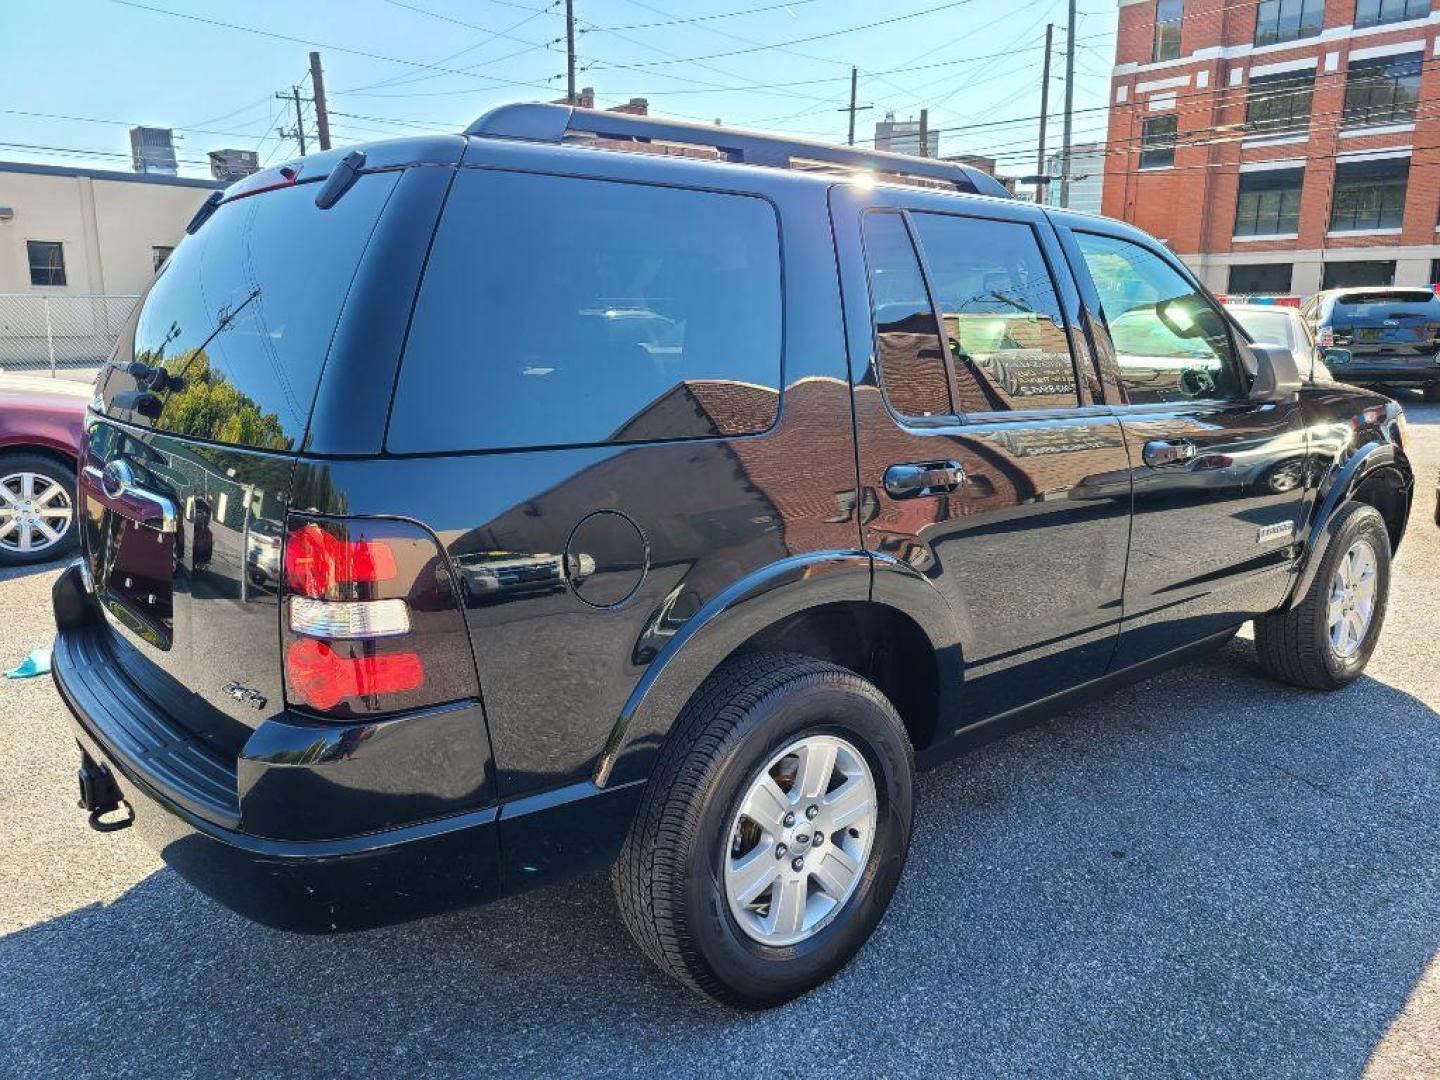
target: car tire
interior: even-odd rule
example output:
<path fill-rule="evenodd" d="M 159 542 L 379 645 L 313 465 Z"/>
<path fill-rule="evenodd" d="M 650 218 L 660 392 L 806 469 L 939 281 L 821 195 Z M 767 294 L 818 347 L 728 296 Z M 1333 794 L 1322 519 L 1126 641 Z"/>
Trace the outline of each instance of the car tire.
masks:
<path fill-rule="evenodd" d="M 1391 559 L 1390 539 L 1383 517 L 1371 506 L 1353 502 L 1341 508 L 1328 525 L 1329 543 L 1308 592 L 1289 608 L 1255 619 L 1255 640 L 1262 670 L 1273 679 L 1306 688 L 1328 691 L 1343 688 L 1362 674 L 1379 638 L 1387 606 Z"/>
<path fill-rule="evenodd" d="M 1422 390 L 1423 400 L 1428 403 L 1440 403 L 1440 383 L 1431 383 L 1424 386 Z"/>
<path fill-rule="evenodd" d="M 685 707 L 657 762 L 611 878 L 623 921 L 643 951 L 663 970 L 694 990 L 722 1004 L 743 1010 L 780 1005 L 818 986 L 844 966 L 863 945 L 883 916 L 905 863 L 911 834 L 914 764 L 910 741 L 895 708 L 877 688 L 853 672 L 809 657 L 769 652 L 740 655 L 713 674 Z M 853 809 L 866 777 L 871 781 L 873 812 L 862 822 Z M 798 790 L 811 773 L 825 778 L 819 797 Z M 851 825 L 820 835 L 841 821 L 827 807 L 847 805 Z M 746 905 L 741 901 L 767 873 L 776 880 Z M 848 892 L 835 884 L 840 867 L 850 867 Z M 770 813 L 772 787 L 789 802 Z M 833 772 L 824 765 L 827 747 L 835 748 Z M 824 827 L 802 838 L 808 822 Z M 756 819 L 771 819 L 773 832 L 756 824 Z M 782 784 L 790 768 L 795 770 L 788 790 Z M 765 801 L 753 820 L 746 812 Z M 869 831 L 862 854 L 861 828 Z M 800 937 L 782 941 L 789 930 Z"/>
<path fill-rule="evenodd" d="M 44 454 L 26 453 L 0 454 L 0 484 L 7 489 L 0 511 L 0 567 L 11 567 L 46 562 L 70 555 L 77 547 L 76 498 L 76 476 L 73 468 Z M 27 483 L 33 497 L 23 512 L 11 501 L 23 496 Z M 28 546 L 21 536 L 22 522 L 27 518 L 40 524 L 30 526 Z M 53 514 L 59 500 L 68 511 L 61 530 L 57 523 L 62 520 Z M 60 533 L 59 540 L 49 540 L 41 531 L 40 526 Z M 57 486 L 61 490 L 42 505 L 35 505 Z"/>

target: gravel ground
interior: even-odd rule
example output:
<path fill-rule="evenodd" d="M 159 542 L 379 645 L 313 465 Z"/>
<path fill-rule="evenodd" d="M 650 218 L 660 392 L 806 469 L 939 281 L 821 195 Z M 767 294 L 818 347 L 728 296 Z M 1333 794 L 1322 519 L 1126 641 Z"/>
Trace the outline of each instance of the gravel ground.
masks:
<path fill-rule="evenodd" d="M 889 915 L 855 963 L 821 991 L 766 1016 L 737 1016 L 694 999 L 648 966 L 623 934 L 602 877 L 413 925 L 333 938 L 294 937 L 248 924 L 192 891 L 129 834 L 96 835 L 73 804 L 74 756 L 58 700 L 46 679 L 0 686 L 0 1072 L 9 1075 L 463 1074 L 822 1075 L 849 1068 L 863 1074 L 1440 1076 L 1440 798 L 1440 651 L 1435 642 L 1440 533 L 1433 522 L 1435 476 L 1440 464 L 1440 407 L 1409 405 L 1420 489 L 1407 543 L 1397 561 L 1389 622 L 1367 675 L 1346 691 L 1325 697 L 1275 686 L 1257 676 L 1252 645 L 1243 637 L 1209 661 L 1169 673 L 982 750 L 922 778 L 911 862 Z M 14 660 L 48 639 L 50 569 L 0 575 L 0 660 Z"/>

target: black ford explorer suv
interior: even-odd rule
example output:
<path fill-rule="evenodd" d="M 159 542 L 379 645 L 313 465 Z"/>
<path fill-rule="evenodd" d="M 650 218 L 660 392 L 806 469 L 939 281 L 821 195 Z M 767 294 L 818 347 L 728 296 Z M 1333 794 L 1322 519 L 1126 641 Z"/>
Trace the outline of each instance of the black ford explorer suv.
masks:
<path fill-rule="evenodd" d="M 1401 410 L 1386 398 L 1335 384 L 1301 385 L 1289 354 L 1252 345 L 1165 247 L 1125 224 L 1023 204 L 967 167 L 557 106 L 505 106 L 457 137 L 416 138 L 316 156 L 243 180 L 206 206 L 146 297 L 98 385 L 80 474 L 83 558 L 56 583 L 55 681 L 74 715 L 83 802 L 97 827 L 142 829 L 179 873 L 235 909 L 270 925 L 317 931 L 360 927 L 493 899 L 610 864 L 623 918 L 652 959 L 693 988 L 736 1007 L 772 1006 L 814 987 L 853 956 L 883 915 L 907 859 L 916 769 L 1092 693 L 1216 648 L 1252 619 L 1264 670 L 1303 687 L 1334 689 L 1358 677 L 1374 647 L 1413 490 Z"/>
<path fill-rule="evenodd" d="M 1314 330 L 1317 348 L 1333 376 L 1344 381 L 1378 386 L 1422 389 L 1426 402 L 1440 402 L 1440 296 L 1428 288 L 1357 287 L 1319 292 L 1304 304 L 1300 312 Z"/>

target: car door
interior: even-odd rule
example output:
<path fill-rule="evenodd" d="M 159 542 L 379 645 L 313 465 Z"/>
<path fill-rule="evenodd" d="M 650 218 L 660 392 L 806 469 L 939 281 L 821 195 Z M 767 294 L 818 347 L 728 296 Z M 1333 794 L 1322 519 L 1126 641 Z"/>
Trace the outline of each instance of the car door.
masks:
<path fill-rule="evenodd" d="M 1118 397 L 1116 410 L 1130 455 L 1134 511 L 1124 605 L 1124 626 L 1116 656 L 1116 668 L 1150 659 L 1222 631 L 1276 606 L 1283 598 L 1299 544 L 1311 469 L 1300 402 L 1253 401 L 1231 324 L 1173 255 L 1135 231 L 1070 218 L 1058 228 L 1088 303 L 1103 320 L 1096 336 L 1103 380 Z"/>
<path fill-rule="evenodd" d="M 865 546 L 877 561 L 877 596 L 899 575 L 929 583 L 953 615 L 959 640 L 961 692 L 943 695 L 960 706 L 941 718 L 941 737 L 1103 675 L 1118 633 L 1130 503 L 1128 463 L 1120 424 L 1093 396 L 1096 383 L 1088 342 L 1079 326 L 1079 296 L 1041 211 L 1020 203 L 961 199 L 915 189 L 864 190 L 846 185 L 831 193 L 850 339 Z"/>

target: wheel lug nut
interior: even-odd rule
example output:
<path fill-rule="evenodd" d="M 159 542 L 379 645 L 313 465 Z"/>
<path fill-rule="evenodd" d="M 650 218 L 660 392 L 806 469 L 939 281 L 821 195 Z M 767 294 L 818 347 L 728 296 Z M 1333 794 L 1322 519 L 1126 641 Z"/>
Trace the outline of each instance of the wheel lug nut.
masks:
<path fill-rule="evenodd" d="M 782 843 L 778 843 L 775 848 L 775 854 L 777 859 L 783 859 L 788 852 L 787 844 Z"/>
<path fill-rule="evenodd" d="M 819 809 L 817 805 L 812 804 L 806 808 L 805 815 L 808 820 L 813 820 L 818 815 Z"/>
<path fill-rule="evenodd" d="M 796 819 L 793 812 L 787 812 L 783 819 L 783 825 L 788 828 L 794 825 Z"/>
<path fill-rule="evenodd" d="M 804 866 L 804 860 L 800 857 L 796 857 L 791 863 L 793 871 L 801 871 Z"/>
<path fill-rule="evenodd" d="M 820 831 L 816 831 L 813 836 L 812 843 L 815 848 L 821 846 L 824 840 L 824 834 Z"/>

